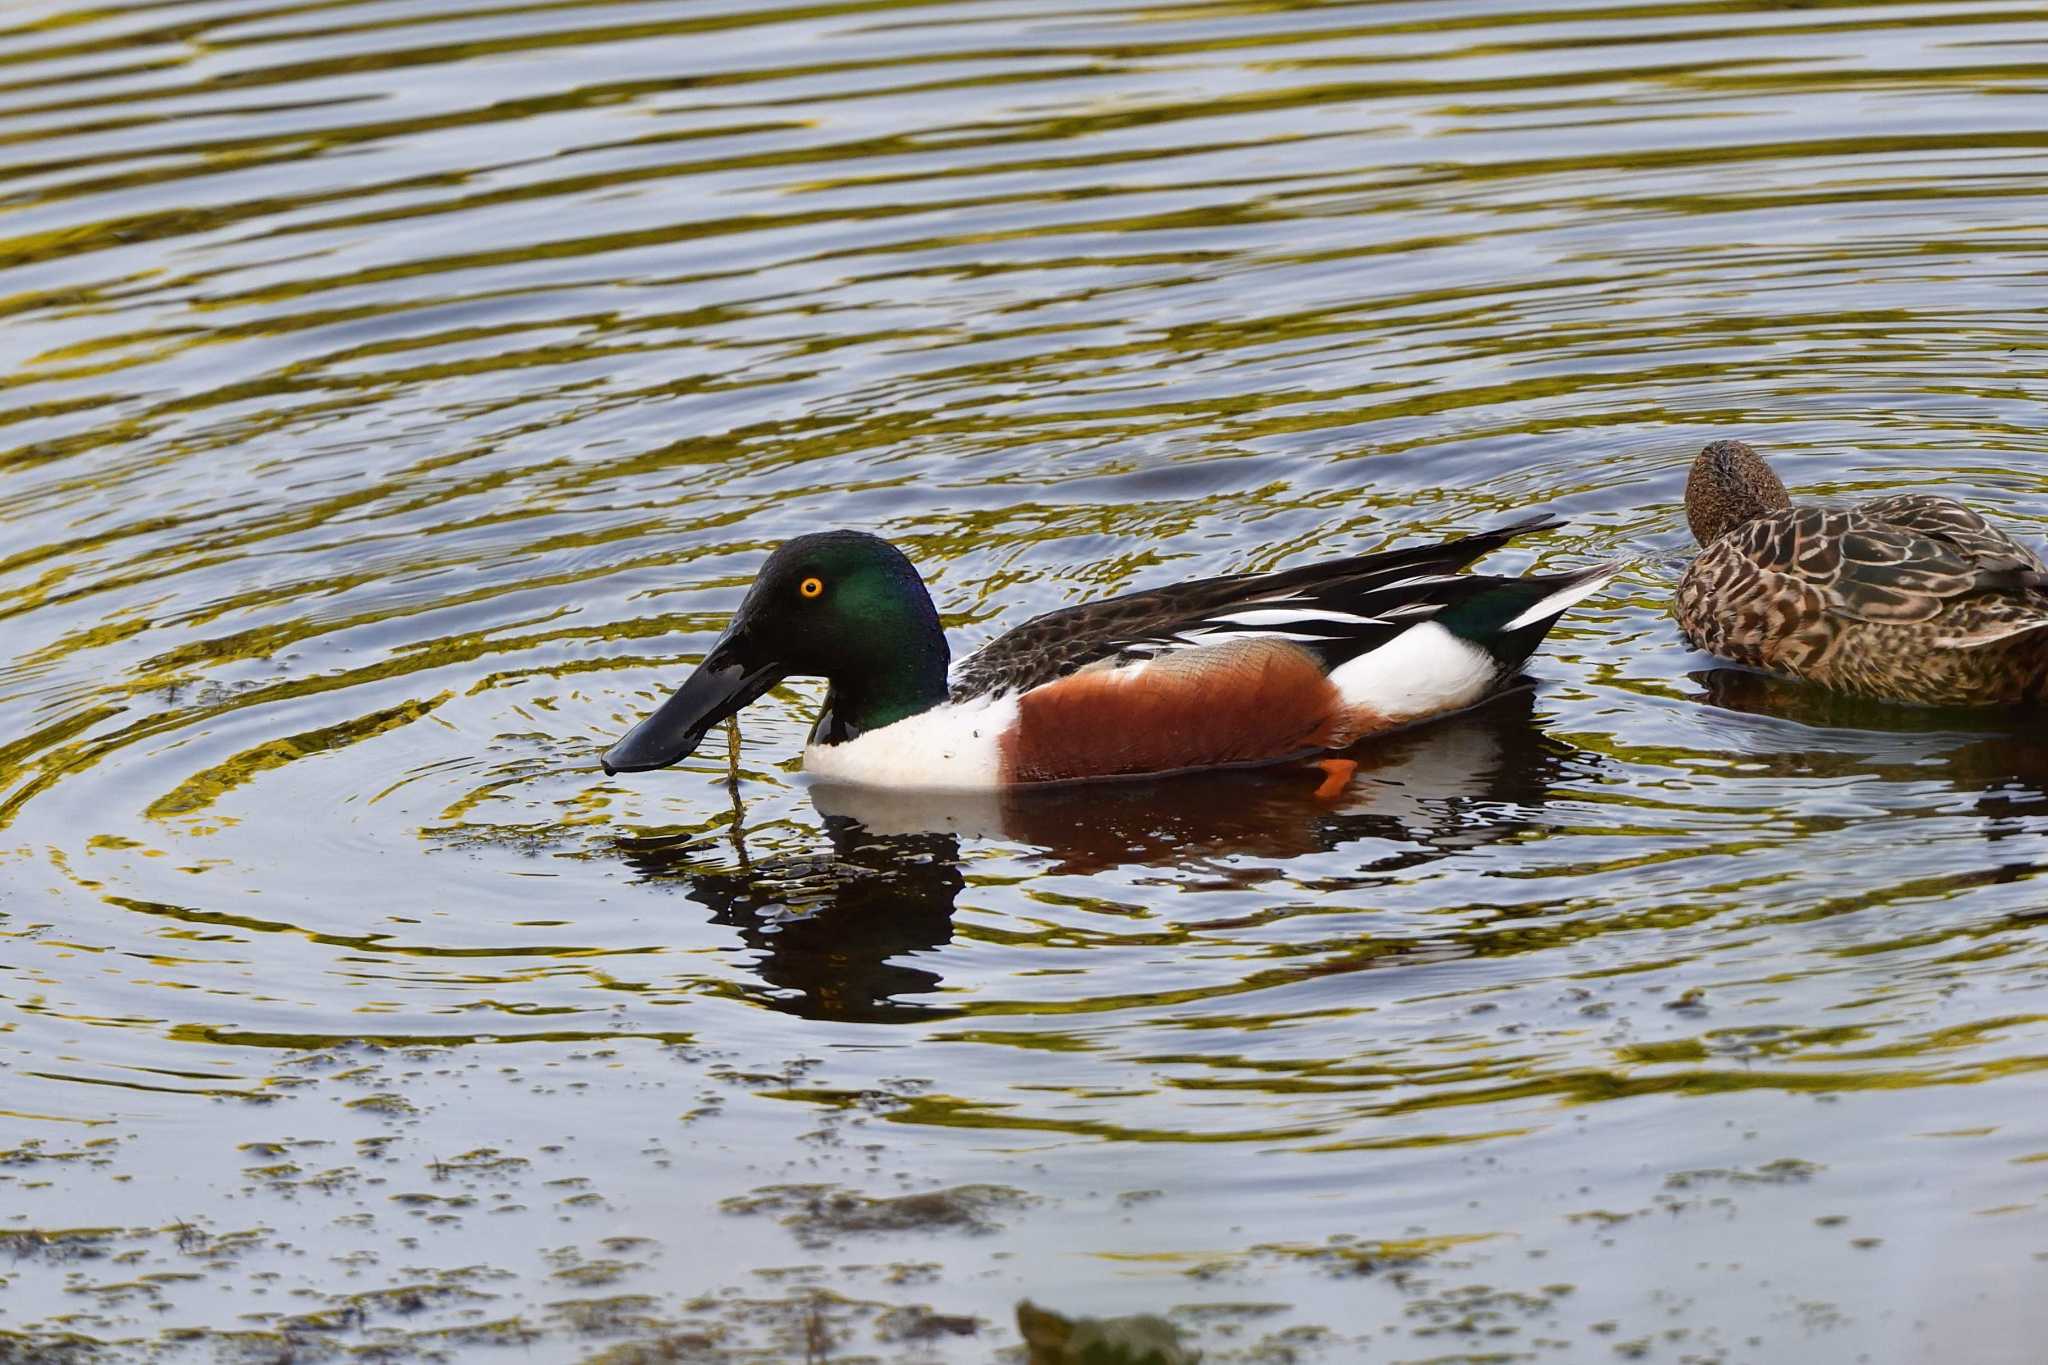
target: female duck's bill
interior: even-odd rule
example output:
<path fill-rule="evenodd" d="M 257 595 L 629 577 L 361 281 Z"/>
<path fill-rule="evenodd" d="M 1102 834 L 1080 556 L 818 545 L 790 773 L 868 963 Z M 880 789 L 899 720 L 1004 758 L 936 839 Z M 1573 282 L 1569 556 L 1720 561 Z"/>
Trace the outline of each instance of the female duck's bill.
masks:
<path fill-rule="evenodd" d="M 1562 575 L 1503 578 L 1458 572 L 1517 534 L 1560 524 L 1537 519 L 1445 543 L 1315 563 L 1275 573 L 1198 580 L 1056 611 L 1026 623 L 982 648 L 949 676 L 949 649 L 928 592 L 908 558 L 880 538 L 849 530 L 799 537 L 772 554 L 725 632 L 679 691 L 603 755 L 608 773 L 663 767 L 690 755 L 710 729 L 789 675 L 824 676 L 829 690 L 804 758 L 814 776 L 849 784 L 942 790 L 1117 777 L 1277 762 L 1340 749 L 1365 736 L 1470 707 L 1511 680 L 1563 610 L 1602 587 L 1619 565 Z"/>

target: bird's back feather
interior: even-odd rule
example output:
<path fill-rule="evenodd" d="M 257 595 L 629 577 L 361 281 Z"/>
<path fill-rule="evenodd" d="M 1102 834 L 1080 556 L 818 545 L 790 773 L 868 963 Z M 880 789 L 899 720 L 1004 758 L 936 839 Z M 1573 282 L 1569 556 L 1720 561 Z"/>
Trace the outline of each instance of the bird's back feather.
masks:
<path fill-rule="evenodd" d="M 1430 545 L 1323 561 L 1267 574 L 1227 576 L 1193 581 L 1057 610 L 1033 619 L 988 643 L 955 668 L 952 699 L 1033 689 L 1102 662 L 1137 662 L 1175 651 L 1259 639 L 1275 639 L 1295 644 L 1321 660 L 1325 671 L 1389 641 L 1417 623 L 1509 584 L 1538 581 L 1463 575 L 1458 570 L 1516 536 L 1562 523 L 1542 515 L 1483 533 Z"/>

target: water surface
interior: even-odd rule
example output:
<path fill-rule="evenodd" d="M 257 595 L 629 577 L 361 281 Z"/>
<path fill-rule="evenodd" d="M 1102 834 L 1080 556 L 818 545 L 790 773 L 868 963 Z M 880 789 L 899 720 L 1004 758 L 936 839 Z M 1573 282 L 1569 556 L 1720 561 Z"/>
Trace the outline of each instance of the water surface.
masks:
<path fill-rule="evenodd" d="M 1665 606 L 1689 542 L 1676 501 L 1693 451 L 1740 432 L 1803 491 L 1945 487 L 2034 538 L 2048 528 L 2042 325 L 2048 306 L 2048 24 L 2033 3 L 1017 3 L 17 3 L 0 24 L 0 1055 L 0 1355 L 325 1356 L 985 1360 L 1016 1344 L 1012 1304 L 1168 1316 L 1215 1359 L 2029 1360 L 2047 1323 L 2048 764 L 2033 720 L 1855 706 L 1717 667 L 1677 643 Z M 1375 748 L 1345 801 L 1316 803 L 1312 771 L 1220 775 L 1018 801 L 886 800 L 807 786 L 795 762 L 820 687 L 793 682 L 747 713 L 738 808 L 716 744 L 675 771 L 605 779 L 595 756 L 699 658 L 770 546 L 826 525 L 876 529 L 910 550 L 963 645 L 1052 607 L 1128 588 L 1479 529 L 1540 507 L 1571 520 L 1492 559 L 1500 570 L 1634 560 L 1633 574 L 1568 617 L 1512 696 Z"/>

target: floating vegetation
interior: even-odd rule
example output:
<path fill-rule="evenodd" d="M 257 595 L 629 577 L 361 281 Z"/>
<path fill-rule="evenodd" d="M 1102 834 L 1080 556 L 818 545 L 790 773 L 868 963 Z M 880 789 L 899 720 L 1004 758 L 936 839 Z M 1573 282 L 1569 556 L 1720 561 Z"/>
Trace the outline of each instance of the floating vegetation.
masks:
<path fill-rule="evenodd" d="M 1184 1348 L 1178 1327 L 1154 1315 L 1135 1315 L 1113 1318 L 1069 1318 L 1024 1300 L 1016 1306 L 1017 1329 L 1025 1341 L 1029 1365 L 1196 1365 L 1202 1355 Z"/>
<path fill-rule="evenodd" d="M 739 1215 L 772 1214 L 807 1247 L 824 1247 L 848 1237 L 909 1232 L 954 1231 L 989 1233 L 999 1229 L 996 1214 L 1028 1208 L 1041 1201 L 1020 1190 L 1001 1186 L 969 1185 L 892 1197 L 870 1197 L 829 1185 L 785 1185 L 768 1187 L 720 1202 L 723 1212 Z"/>

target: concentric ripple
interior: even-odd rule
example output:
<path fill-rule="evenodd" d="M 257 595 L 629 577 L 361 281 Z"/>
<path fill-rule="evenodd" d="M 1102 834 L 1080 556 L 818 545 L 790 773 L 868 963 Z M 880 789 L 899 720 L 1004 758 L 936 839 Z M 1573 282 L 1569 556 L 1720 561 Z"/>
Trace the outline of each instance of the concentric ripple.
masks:
<path fill-rule="evenodd" d="M 276 1351 L 578 1359 L 605 1348 L 982 1360 L 1009 1343 L 1015 1298 L 1085 1313 L 1171 1312 L 1213 1356 L 1660 1353 L 1697 1359 L 2028 1359 L 2042 1329 L 2048 1039 L 2048 764 L 2034 720 L 1863 707 L 1714 666 L 1676 642 L 1664 606 L 1689 540 L 1675 502 L 1701 442 L 1739 431 L 1814 494 L 1942 486 L 2031 536 L 2047 531 L 2048 27 L 2036 3 L 1360 3 L 490 3 L 24 0 L 0 26 L 0 1244 L 0 1354 Z M 873 528 L 907 547 L 962 642 L 1092 595 L 1484 527 L 1542 506 L 1572 522 L 1496 556 L 1503 568 L 1632 559 L 1636 572 L 1567 620 L 1515 695 L 1380 747 L 1342 803 L 1287 770 L 1009 800 L 886 798 L 807 785 L 795 762 L 819 689 L 795 682 L 747 713 L 737 793 L 716 742 L 674 772 L 606 779 L 595 756 L 699 657 L 772 544 L 830 524 Z"/>

